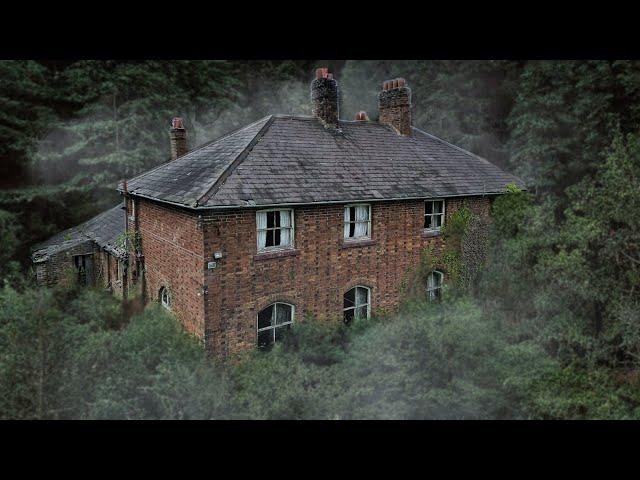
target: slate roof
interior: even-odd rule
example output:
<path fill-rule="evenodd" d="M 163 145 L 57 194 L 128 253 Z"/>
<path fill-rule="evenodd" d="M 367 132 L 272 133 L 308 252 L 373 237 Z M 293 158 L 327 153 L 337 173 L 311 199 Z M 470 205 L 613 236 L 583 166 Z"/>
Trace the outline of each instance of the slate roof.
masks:
<path fill-rule="evenodd" d="M 50 255 L 66 250 L 89 240 L 93 241 L 101 247 L 121 258 L 125 257 L 125 251 L 118 246 L 118 239 L 125 231 L 125 218 L 121 203 L 75 227 L 60 232 L 44 242 L 33 248 L 32 258 L 34 262 L 46 261 Z"/>
<path fill-rule="evenodd" d="M 315 117 L 274 115 L 267 117 L 136 177 L 128 181 L 128 191 L 132 194 L 193 208 L 207 208 L 257 206 L 419 198 L 432 198 L 502 193 L 506 184 L 512 182 L 524 189 L 522 180 L 502 170 L 488 161 L 416 128 L 412 129 L 412 136 L 399 136 L 390 126 L 372 121 L 340 121 L 338 130 L 326 129 Z"/>

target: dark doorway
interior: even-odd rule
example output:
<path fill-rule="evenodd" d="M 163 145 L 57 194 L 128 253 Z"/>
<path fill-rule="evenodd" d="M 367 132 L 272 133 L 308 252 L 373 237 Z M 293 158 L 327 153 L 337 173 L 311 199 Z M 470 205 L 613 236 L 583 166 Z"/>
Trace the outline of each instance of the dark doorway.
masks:
<path fill-rule="evenodd" d="M 93 285 L 94 283 L 93 254 L 87 255 L 80 255 L 74 256 L 74 262 L 77 274 L 77 280 L 80 285 Z"/>

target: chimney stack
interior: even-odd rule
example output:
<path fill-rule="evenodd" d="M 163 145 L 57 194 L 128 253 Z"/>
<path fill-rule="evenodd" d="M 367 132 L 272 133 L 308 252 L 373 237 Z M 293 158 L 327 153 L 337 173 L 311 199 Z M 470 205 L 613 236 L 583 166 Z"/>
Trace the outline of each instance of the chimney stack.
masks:
<path fill-rule="evenodd" d="M 183 119 L 180 117 L 176 117 L 172 119 L 172 127 L 169 134 L 170 138 L 171 155 L 171 159 L 174 160 L 187 153 L 187 146 L 186 131 L 183 125 Z"/>
<path fill-rule="evenodd" d="M 383 90 L 378 94 L 379 112 L 379 122 L 388 124 L 393 127 L 399 135 L 411 136 L 411 91 L 403 78 L 398 78 L 383 82 Z"/>
<path fill-rule="evenodd" d="M 316 71 L 316 77 L 311 84 L 311 91 L 312 109 L 313 115 L 319 119 L 326 128 L 337 128 L 339 116 L 338 97 L 338 88 L 337 81 L 333 78 L 333 74 L 329 73 L 328 68 L 318 68 Z"/>

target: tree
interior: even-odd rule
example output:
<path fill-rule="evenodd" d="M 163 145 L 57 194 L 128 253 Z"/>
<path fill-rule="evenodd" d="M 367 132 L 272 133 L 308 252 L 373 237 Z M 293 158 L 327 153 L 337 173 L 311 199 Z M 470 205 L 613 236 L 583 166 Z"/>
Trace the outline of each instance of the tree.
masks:
<path fill-rule="evenodd" d="M 640 63 L 632 61 L 529 61 L 520 76 L 515 97 L 515 105 L 508 119 L 511 135 L 509 146 L 512 152 L 511 165 L 517 173 L 540 189 L 561 194 L 567 186 L 574 184 L 586 175 L 592 174 L 602 161 L 602 153 L 610 143 L 617 128 L 622 128 L 625 133 L 638 126 L 639 112 L 636 106 L 640 92 Z"/>
<path fill-rule="evenodd" d="M 43 133 L 54 114 L 50 99 L 52 93 L 50 72 L 43 66 L 35 61 L 13 61 L 5 60 L 0 62 L 0 183 L 4 188 L 17 186 L 24 181 L 28 174 L 28 157 L 36 146 L 38 136 Z"/>

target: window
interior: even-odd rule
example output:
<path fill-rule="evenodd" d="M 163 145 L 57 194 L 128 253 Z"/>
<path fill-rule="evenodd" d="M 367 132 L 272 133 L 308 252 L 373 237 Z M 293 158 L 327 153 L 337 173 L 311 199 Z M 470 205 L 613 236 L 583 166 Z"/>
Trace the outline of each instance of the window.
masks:
<path fill-rule="evenodd" d="M 165 309 L 171 310 L 171 297 L 169 292 L 167 288 L 166 287 L 162 287 L 160 291 L 160 295 L 159 295 L 161 304 Z"/>
<path fill-rule="evenodd" d="M 445 200 L 430 200 L 425 202 L 424 228 L 430 230 L 439 230 L 444 222 L 444 216 Z"/>
<path fill-rule="evenodd" d="M 257 212 L 256 216 L 257 220 L 257 246 L 259 251 L 267 249 L 287 247 L 293 245 L 294 226 L 293 223 L 293 210 L 267 210 Z"/>
<path fill-rule="evenodd" d="M 366 204 L 362 205 L 349 205 L 344 208 L 344 239 L 370 238 L 371 224 L 370 205 Z"/>
<path fill-rule="evenodd" d="M 76 271 L 77 278 L 77 282 L 81 285 L 93 285 L 93 256 L 90 254 L 86 255 L 78 255 L 74 256 L 74 263 Z"/>
<path fill-rule="evenodd" d="M 257 322 L 257 329 L 258 347 L 266 347 L 281 339 L 284 332 L 290 329 L 293 323 L 294 311 L 293 305 L 282 303 L 275 303 L 270 305 L 258 313 Z"/>
<path fill-rule="evenodd" d="M 442 296 L 441 295 L 444 274 L 440 271 L 434 270 L 427 277 L 427 296 L 430 301 L 438 299 Z"/>
<path fill-rule="evenodd" d="M 122 265 L 120 261 L 116 261 L 116 280 L 118 280 L 118 281 L 122 279 Z"/>
<path fill-rule="evenodd" d="M 355 318 L 361 319 L 370 317 L 370 290 L 368 287 L 356 286 L 345 293 L 344 297 L 343 312 L 343 319 L 345 323 L 348 323 Z"/>

